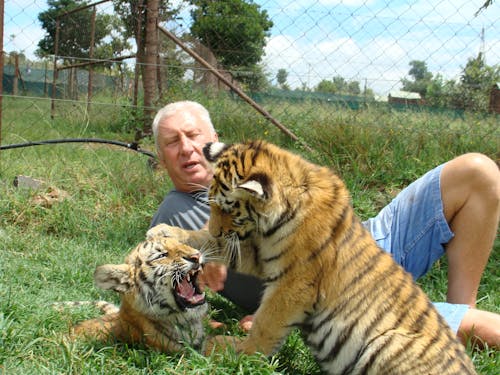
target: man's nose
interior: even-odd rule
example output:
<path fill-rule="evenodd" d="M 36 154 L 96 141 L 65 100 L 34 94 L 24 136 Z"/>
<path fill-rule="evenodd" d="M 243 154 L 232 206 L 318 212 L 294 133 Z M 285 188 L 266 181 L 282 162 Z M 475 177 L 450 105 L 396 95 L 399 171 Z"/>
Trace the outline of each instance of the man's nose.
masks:
<path fill-rule="evenodd" d="M 188 137 L 184 136 L 182 136 L 180 140 L 181 150 L 184 153 L 189 153 L 193 151 L 193 146 L 192 142 Z"/>

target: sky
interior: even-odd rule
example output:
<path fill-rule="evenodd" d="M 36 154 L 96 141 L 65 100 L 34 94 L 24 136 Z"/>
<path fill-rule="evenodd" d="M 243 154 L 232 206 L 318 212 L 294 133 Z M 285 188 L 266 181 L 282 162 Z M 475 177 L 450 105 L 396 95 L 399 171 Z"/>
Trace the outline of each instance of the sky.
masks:
<path fill-rule="evenodd" d="M 445 0 L 441 1 L 421 0 L 412 1 L 392 0 L 294 0 L 255 0 L 262 10 L 266 10 L 274 24 L 267 42 L 263 63 L 270 79 L 275 81 L 277 69 L 285 69 L 288 73 L 287 83 L 293 88 L 306 86 L 312 88 L 324 79 L 331 80 L 335 75 L 360 82 L 362 88 L 366 85 L 380 95 L 385 95 L 392 90 L 399 89 L 401 78 L 408 76 L 410 60 L 424 60 L 430 72 L 441 75 L 445 79 L 457 80 L 468 59 L 483 51 L 488 65 L 500 64 L 500 1 L 496 0 L 493 5 L 474 16 L 485 0 Z M 4 29 L 4 51 L 21 51 L 29 58 L 33 58 L 38 42 L 44 34 L 37 19 L 38 14 L 48 8 L 45 0 L 9 0 L 5 2 Z M 111 2 L 100 6 L 99 11 L 112 11 Z M 480 37 L 484 28 L 484 38 Z"/>

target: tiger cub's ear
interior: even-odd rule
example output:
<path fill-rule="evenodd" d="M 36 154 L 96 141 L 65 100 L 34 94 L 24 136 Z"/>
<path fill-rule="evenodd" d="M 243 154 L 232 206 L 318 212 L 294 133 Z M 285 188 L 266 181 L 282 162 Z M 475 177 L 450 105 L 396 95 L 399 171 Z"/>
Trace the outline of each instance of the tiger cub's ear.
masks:
<path fill-rule="evenodd" d="M 228 148 L 231 146 L 220 142 L 210 142 L 205 144 L 202 151 L 206 160 L 212 163 L 216 161 L 221 154 Z"/>
<path fill-rule="evenodd" d="M 238 189 L 243 189 L 247 192 L 256 197 L 262 200 L 266 200 L 270 198 L 272 190 L 271 185 L 270 179 L 266 174 L 262 173 L 254 173 L 243 183 L 237 186 Z"/>
<path fill-rule="evenodd" d="M 113 290 L 117 292 L 122 293 L 126 292 L 132 288 L 133 284 L 133 280 L 131 277 L 131 273 L 130 266 L 126 264 L 114 265 L 116 264 L 105 264 L 107 265 L 98 266 L 94 273 L 94 282 L 96 286 L 104 290 Z"/>

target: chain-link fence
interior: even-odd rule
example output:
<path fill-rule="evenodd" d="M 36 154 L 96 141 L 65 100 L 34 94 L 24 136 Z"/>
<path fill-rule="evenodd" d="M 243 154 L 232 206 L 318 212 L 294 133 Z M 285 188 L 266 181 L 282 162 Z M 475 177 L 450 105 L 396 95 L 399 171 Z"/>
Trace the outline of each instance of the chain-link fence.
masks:
<path fill-rule="evenodd" d="M 249 111 L 257 110 L 277 124 L 283 123 L 294 106 L 303 103 L 330 105 L 353 111 L 361 111 L 367 108 L 404 108 L 446 112 L 456 116 L 468 111 L 486 114 L 497 111 L 500 74 L 500 3 L 496 1 L 483 9 L 484 1 L 412 1 L 386 2 L 367 0 L 325 0 L 292 2 L 276 0 L 242 1 L 99 1 L 92 3 L 75 2 L 71 7 L 54 9 L 58 3 L 39 0 L 10 0 L 4 3 L 2 144 L 56 137 L 86 136 L 96 124 L 115 122 L 117 129 L 129 131 L 143 130 L 150 118 L 142 113 L 145 108 L 151 112 L 169 101 L 181 99 L 201 100 L 214 96 L 247 102 Z M 11 134 L 9 125 L 15 122 L 18 113 L 35 113 L 23 121 L 23 131 L 16 127 L 15 134 Z M 58 118 L 76 118 L 77 126 L 55 125 Z M 152 4 L 157 6 L 154 33 L 149 30 Z M 234 116 L 221 106 L 208 109 L 226 117 Z M 155 45 L 154 56 L 149 56 L 146 46 Z"/>

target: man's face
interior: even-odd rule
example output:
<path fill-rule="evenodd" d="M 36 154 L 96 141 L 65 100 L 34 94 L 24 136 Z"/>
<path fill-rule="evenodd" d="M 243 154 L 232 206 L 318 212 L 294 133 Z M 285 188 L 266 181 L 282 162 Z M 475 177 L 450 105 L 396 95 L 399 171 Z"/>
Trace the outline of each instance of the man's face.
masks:
<path fill-rule="evenodd" d="M 208 186 L 213 175 L 209 165 L 204 158 L 202 151 L 203 146 L 208 142 L 214 142 L 218 140 L 217 134 L 213 132 L 209 126 L 205 124 L 198 114 L 185 111 L 160 121 L 158 129 L 158 151 L 161 164 L 165 167 L 177 190 L 187 192 L 199 190 L 201 186 L 205 187 Z"/>

